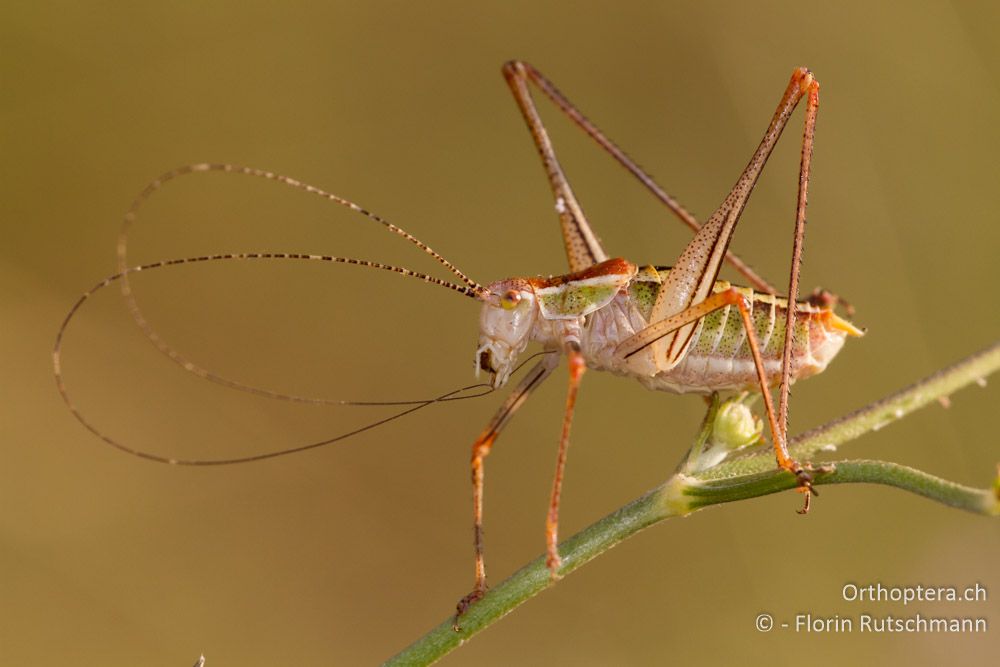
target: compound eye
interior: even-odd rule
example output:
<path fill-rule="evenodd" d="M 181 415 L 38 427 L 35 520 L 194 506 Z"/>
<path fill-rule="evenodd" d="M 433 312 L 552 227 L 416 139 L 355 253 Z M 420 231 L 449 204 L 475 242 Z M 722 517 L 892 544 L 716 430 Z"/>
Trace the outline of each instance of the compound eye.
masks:
<path fill-rule="evenodd" d="M 521 300 L 521 293 L 515 290 L 510 290 L 501 296 L 500 301 L 501 307 L 506 310 L 512 310 L 517 307 Z"/>

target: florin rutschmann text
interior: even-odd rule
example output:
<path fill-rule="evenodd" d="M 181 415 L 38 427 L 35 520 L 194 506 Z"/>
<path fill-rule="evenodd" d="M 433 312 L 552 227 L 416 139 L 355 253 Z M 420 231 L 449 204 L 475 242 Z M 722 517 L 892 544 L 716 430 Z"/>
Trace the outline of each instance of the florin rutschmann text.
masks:
<path fill-rule="evenodd" d="M 797 612 L 788 620 L 777 618 L 766 612 L 759 614 L 755 620 L 755 628 L 761 632 L 769 632 L 776 628 L 802 633 L 824 633 L 839 634 L 860 633 L 883 634 L 906 633 L 957 633 L 980 634 L 989 631 L 988 616 L 972 613 L 959 615 L 942 613 L 939 607 L 932 614 L 926 611 L 888 612 L 875 612 L 876 608 L 883 604 L 895 604 L 904 606 L 916 603 L 966 603 L 981 604 L 988 600 L 988 590 L 980 583 L 964 586 L 933 586 L 921 584 L 916 585 L 888 586 L 879 583 L 860 584 L 851 582 L 844 585 L 841 590 L 842 600 L 852 604 L 865 604 L 862 613 L 840 613 L 826 614 L 811 612 Z"/>

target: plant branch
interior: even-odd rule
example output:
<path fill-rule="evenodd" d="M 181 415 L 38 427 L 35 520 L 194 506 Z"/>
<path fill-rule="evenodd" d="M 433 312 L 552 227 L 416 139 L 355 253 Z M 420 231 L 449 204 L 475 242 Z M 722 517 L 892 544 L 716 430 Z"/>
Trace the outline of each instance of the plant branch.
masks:
<path fill-rule="evenodd" d="M 757 497 L 797 487 L 795 476 L 776 468 L 771 454 L 760 452 L 692 474 L 679 471 L 660 486 L 624 506 L 560 544 L 563 566 L 559 573 L 563 577 L 640 530 L 667 518 L 684 515 L 711 505 Z M 971 383 L 980 381 L 1000 367 L 1000 341 L 984 350 L 913 385 L 857 411 L 797 437 L 790 443 L 793 456 L 805 460 L 831 450 L 872 430 L 876 430 Z M 492 590 L 460 617 L 461 630 L 454 630 L 454 618 L 449 618 L 384 664 L 389 665 L 427 665 L 437 660 L 552 584 L 544 556 L 534 559 Z M 1000 478 L 989 489 L 970 488 L 896 463 L 862 460 L 835 461 L 815 472 L 814 484 L 869 483 L 893 486 L 957 508 L 989 516 L 1000 516 Z"/>

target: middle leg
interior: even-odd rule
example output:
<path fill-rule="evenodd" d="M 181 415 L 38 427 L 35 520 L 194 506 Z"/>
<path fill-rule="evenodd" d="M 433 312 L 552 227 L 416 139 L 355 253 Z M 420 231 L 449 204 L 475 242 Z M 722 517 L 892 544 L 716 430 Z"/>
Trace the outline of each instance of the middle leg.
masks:
<path fill-rule="evenodd" d="M 554 582 L 559 576 L 559 570 L 562 564 L 558 551 L 558 531 L 560 496 L 569 443 L 570 432 L 580 381 L 586 369 L 586 364 L 578 346 L 572 344 L 567 351 L 569 371 L 569 384 L 555 472 L 546 523 L 547 563 L 551 578 Z"/>

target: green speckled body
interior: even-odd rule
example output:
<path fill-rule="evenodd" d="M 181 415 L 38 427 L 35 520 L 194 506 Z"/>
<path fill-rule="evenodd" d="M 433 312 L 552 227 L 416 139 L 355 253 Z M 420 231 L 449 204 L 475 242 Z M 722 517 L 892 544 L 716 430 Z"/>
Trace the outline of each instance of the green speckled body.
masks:
<path fill-rule="evenodd" d="M 648 267 L 639 270 L 613 300 L 590 316 L 584 325 L 583 350 L 589 366 L 635 377 L 651 388 L 682 393 L 688 392 L 707 393 L 720 390 L 753 388 L 757 382 L 749 343 L 740 317 L 735 306 L 725 306 L 708 314 L 698 322 L 690 343 L 682 358 L 673 367 L 648 373 L 638 372 L 614 354 L 617 344 L 649 325 L 648 319 L 664 279 L 671 270 L 666 267 Z M 797 302 L 795 313 L 792 346 L 792 379 L 800 379 L 822 371 L 842 346 L 847 332 L 842 321 L 829 308 L 815 306 L 807 302 Z M 788 302 L 786 298 L 755 292 L 749 288 L 735 287 L 737 291 L 746 296 L 753 328 L 757 337 L 766 373 L 776 384 L 779 380 Z M 732 286 L 726 281 L 717 281 L 712 289 L 715 293 L 729 290 Z"/>
<path fill-rule="evenodd" d="M 479 368 L 495 373 L 494 384 L 502 384 L 530 339 L 550 349 L 563 349 L 568 341 L 579 346 L 588 367 L 634 378 L 650 388 L 680 393 L 751 389 L 760 386 L 749 343 L 737 305 L 724 305 L 694 322 L 690 340 L 673 361 L 658 360 L 651 354 L 625 355 L 619 347 L 655 322 L 649 322 L 671 270 L 667 267 L 639 267 L 625 259 L 610 259 L 579 272 L 546 278 L 514 278 L 491 284 L 489 290 L 501 304 L 501 295 L 518 294 L 503 308 L 489 305 L 482 310 L 480 348 L 476 351 Z M 822 371 L 843 345 L 846 335 L 861 333 L 850 324 L 836 316 L 829 307 L 798 301 L 795 310 L 791 360 L 791 379 L 800 379 Z M 767 377 L 776 384 L 780 379 L 788 299 L 716 281 L 712 293 L 735 291 L 745 299 Z"/>

